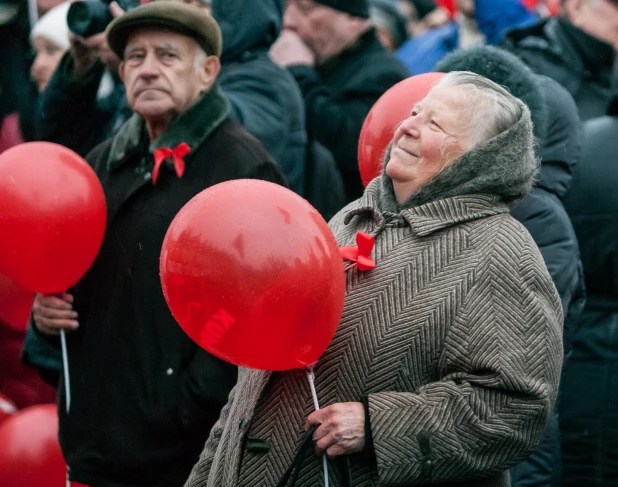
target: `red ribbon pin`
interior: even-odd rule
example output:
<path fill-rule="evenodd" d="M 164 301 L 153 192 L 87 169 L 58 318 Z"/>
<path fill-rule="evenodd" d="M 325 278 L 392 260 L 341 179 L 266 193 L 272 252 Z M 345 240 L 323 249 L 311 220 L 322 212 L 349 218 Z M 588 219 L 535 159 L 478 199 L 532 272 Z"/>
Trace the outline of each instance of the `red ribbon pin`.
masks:
<path fill-rule="evenodd" d="M 188 144 L 183 142 L 173 149 L 167 148 L 159 148 L 154 151 L 154 167 L 152 177 L 153 184 L 156 184 L 159 174 L 161 163 L 171 156 L 173 161 L 173 165 L 176 173 L 179 178 L 183 176 L 185 168 L 185 162 L 183 159 L 191 150 Z"/>
<path fill-rule="evenodd" d="M 353 267 L 358 267 L 360 271 L 371 270 L 375 268 L 375 261 L 369 257 L 374 247 L 375 241 L 374 237 L 359 231 L 356 237 L 357 247 L 351 246 L 341 247 L 340 252 L 343 259 L 354 263 L 345 268 L 345 271 Z"/>

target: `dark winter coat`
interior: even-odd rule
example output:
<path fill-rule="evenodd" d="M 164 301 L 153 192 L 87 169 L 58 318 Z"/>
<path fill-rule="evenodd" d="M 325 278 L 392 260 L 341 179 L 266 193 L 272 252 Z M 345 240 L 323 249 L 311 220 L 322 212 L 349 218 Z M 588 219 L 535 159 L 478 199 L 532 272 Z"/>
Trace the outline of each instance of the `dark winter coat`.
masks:
<path fill-rule="evenodd" d="M 526 227 L 537 245 L 559 294 L 565 319 L 563 338 L 565 356 L 571 350 L 573 337 L 583 309 L 585 295 L 582 266 L 575 232 L 561 201 L 570 185 L 572 171 L 579 159 L 581 132 L 577 109 L 570 94 L 556 82 L 544 76 L 533 74 L 523 62 L 513 55 L 495 47 L 483 46 L 451 54 L 436 67 L 441 71 L 472 71 L 504 86 L 514 95 L 526 103 L 530 109 L 538 142 L 536 150 L 542 164 L 537 183 L 527 196 L 511 205 L 511 214 Z M 557 412 L 550 420 L 538 447 L 527 460 L 513 469 L 511 473 L 513 487 L 559 487 L 561 475 L 560 439 Z"/>
<path fill-rule="evenodd" d="M 607 487 L 615 485 L 618 474 L 618 466 L 615 460 L 618 456 L 618 418 L 616 414 L 618 399 L 617 379 L 618 375 L 618 219 L 618 172 L 616 168 L 618 149 L 618 112 L 610 115 L 587 121 L 584 125 L 584 132 L 581 163 L 574 172 L 572 187 L 565 200 L 565 206 L 572 220 L 580 245 L 588 295 L 587 301 L 564 380 L 560 413 L 563 441 L 564 487 Z"/>
<path fill-rule="evenodd" d="M 343 178 L 348 202 L 357 198 L 363 193 L 357 158 L 359 136 L 364 120 L 372 106 L 382 94 L 392 86 L 408 76 L 406 68 L 380 45 L 374 29 L 370 29 L 351 47 L 338 56 L 315 68 L 307 66 L 292 66 L 290 69 L 301 89 L 305 100 L 306 122 L 309 136 L 324 145 L 333 155 Z"/>
<path fill-rule="evenodd" d="M 173 318 L 164 299 L 159 278 L 159 259 L 163 238 L 174 216 L 194 195 L 215 184 L 232 179 L 253 178 L 283 183 L 279 169 L 260 143 L 229 118 L 229 105 L 216 86 L 206 94 L 150 146 L 141 118 L 135 115 L 125 124 L 116 137 L 97 147 L 87 158 L 97 173 L 104 188 L 108 207 L 108 222 L 105 238 L 95 263 L 74 290 L 74 308 L 79 314 L 80 328 L 67 336 L 71 378 L 72 400 L 70 414 L 65 413 L 64 393 L 59 395 L 60 441 L 72 480 L 97 487 L 136 486 L 178 487 L 183 484 L 236 380 L 236 368 L 208 354 L 188 338 Z M 155 186 L 152 182 L 153 150 L 158 147 L 174 147 L 184 140 L 193 150 L 185 157 L 186 171 L 181 179 L 164 163 Z"/>
<path fill-rule="evenodd" d="M 553 17 L 529 27 L 517 28 L 507 32 L 502 42 L 502 46 L 517 55 L 536 72 L 554 79 L 568 90 L 575 100 L 581 119 L 586 120 L 606 114 L 611 99 L 612 77 L 614 54 L 612 46 L 593 37 L 575 27 L 566 19 L 559 17 Z"/>
<path fill-rule="evenodd" d="M 113 81 L 113 90 L 105 96 L 98 97 L 99 86 L 105 71 L 104 65 L 98 62 L 83 76 L 76 76 L 70 51 L 64 55 L 49 84 L 39 98 L 35 116 L 35 131 L 36 139 L 61 144 L 85 157 L 95 146 L 115 135 L 124 122 L 131 116 L 132 112 L 126 100 L 124 84 L 116 77 L 107 74 Z"/>
<path fill-rule="evenodd" d="M 507 202 L 525 193 L 532 187 L 536 166 L 532 150 L 532 129 L 526 108 L 519 123 L 468 153 L 431 181 L 402 206 L 395 204 L 391 184 L 381 176 L 370 183 L 362 198 L 343 209 L 329 224 L 341 246 L 354 245 L 358 230 L 375 236 L 375 269 L 363 273 L 354 268 L 346 274 L 346 297 L 343 314 L 333 341 L 316 366 L 316 388 L 322 407 L 340 402 L 365 402 L 369 449 L 348 457 L 351 482 L 355 487 L 428 485 L 470 487 L 508 487 L 508 468 L 519 462 L 537 443 L 555 401 L 562 359 L 562 315 L 560 301 L 540 255 L 529 233 L 509 215 Z M 303 371 L 271 373 L 244 369 L 185 487 L 264 487 L 276 485 L 303 437 L 305 420 L 314 407 Z M 322 462 L 309 447 L 295 486 L 314 487 L 320 484 Z M 336 478 L 335 462 L 330 469 Z"/>
<path fill-rule="evenodd" d="M 279 35 L 282 26 L 283 0 L 264 0 L 248 2 L 244 0 L 213 0 L 213 15 L 221 27 L 223 38 L 222 68 L 218 80 L 226 97 L 230 100 L 232 109 L 231 115 L 250 133 L 260 140 L 280 166 L 292 190 L 304 196 L 305 186 L 305 170 L 307 139 L 303 98 L 299 88 L 289 71 L 276 65 L 270 58 L 268 52 L 271 45 Z"/>

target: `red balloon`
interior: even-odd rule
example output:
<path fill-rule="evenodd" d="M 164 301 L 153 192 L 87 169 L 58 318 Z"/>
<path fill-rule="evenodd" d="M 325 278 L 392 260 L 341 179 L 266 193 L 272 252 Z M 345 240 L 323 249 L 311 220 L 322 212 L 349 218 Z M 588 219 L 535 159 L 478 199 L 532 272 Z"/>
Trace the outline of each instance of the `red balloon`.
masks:
<path fill-rule="evenodd" d="M 106 208 L 103 190 L 97 176 L 85 160 L 72 151 L 59 145 L 45 142 L 32 142 L 14 147 L 0 154 L 0 234 L 11 238 L 0 238 L 0 269 L 5 275 L 26 288 L 39 293 L 53 293 L 65 291 L 79 280 L 88 269 L 96 257 L 104 236 L 106 219 Z"/>
<path fill-rule="evenodd" d="M 17 412 L 17 408 L 16 408 L 15 404 L 2 394 L 0 394 L 0 425 L 6 420 Z"/>
<path fill-rule="evenodd" d="M 6 276 L 0 273 L 0 322 L 6 323 L 14 329 L 21 331 L 26 330 L 34 297 L 34 293 L 20 286 Z"/>
<path fill-rule="evenodd" d="M 0 485 L 14 487 L 66 487 L 66 467 L 57 437 L 58 433 L 58 421 L 56 405 L 43 405 L 26 408 L 3 422 L 0 426 Z"/>
<path fill-rule="evenodd" d="M 437 6 L 441 7 L 447 10 L 450 16 L 454 17 L 457 12 L 457 7 L 456 0 L 436 0 L 435 2 Z"/>
<path fill-rule="evenodd" d="M 425 97 L 438 80 L 444 77 L 446 73 L 435 73 L 431 72 L 418 75 L 408 78 L 394 85 L 382 95 L 372 107 L 362 126 L 358 147 L 358 154 L 359 168 L 363 185 L 367 186 L 371 180 L 380 175 L 382 171 L 384 154 L 390 143 L 399 124 L 408 117 L 414 105 Z"/>
<path fill-rule="evenodd" d="M 286 370 L 303 367 L 315 363 L 330 343 L 340 320 L 345 294 L 345 283 L 343 263 L 336 240 L 320 215 L 308 202 L 284 187 L 258 180 L 236 180 L 219 184 L 204 191 L 189 201 L 172 222 L 163 243 L 160 265 L 163 292 L 172 313 L 185 332 L 202 347 L 219 358 L 238 365 L 263 370 Z"/>

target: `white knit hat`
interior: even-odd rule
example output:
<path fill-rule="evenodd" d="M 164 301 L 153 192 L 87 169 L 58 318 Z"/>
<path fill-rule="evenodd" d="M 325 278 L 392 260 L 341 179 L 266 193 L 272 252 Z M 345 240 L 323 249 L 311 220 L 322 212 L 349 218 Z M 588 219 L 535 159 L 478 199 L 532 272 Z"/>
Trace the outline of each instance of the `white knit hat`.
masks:
<path fill-rule="evenodd" d="M 30 37 L 31 41 L 38 37 L 42 37 L 52 42 L 64 50 L 68 50 L 70 46 L 69 39 L 69 31 L 67 23 L 67 13 L 71 2 L 65 2 L 51 9 L 40 18 L 32 30 Z"/>

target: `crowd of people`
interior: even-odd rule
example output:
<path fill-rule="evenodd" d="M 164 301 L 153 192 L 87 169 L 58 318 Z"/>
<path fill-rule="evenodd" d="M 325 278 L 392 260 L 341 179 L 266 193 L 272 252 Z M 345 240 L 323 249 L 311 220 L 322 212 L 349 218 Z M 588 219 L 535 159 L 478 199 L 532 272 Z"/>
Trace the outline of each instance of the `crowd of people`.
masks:
<path fill-rule="evenodd" d="M 0 0 L 0 152 L 30 140 L 62 144 L 85 158 L 99 176 L 109 208 L 105 239 L 95 263 L 75 287 L 60 295 L 36 295 L 27 328 L 0 320 L 0 391 L 21 408 L 50 401 L 57 388 L 60 442 L 71 480 L 94 487 L 232 487 L 282 485 L 315 486 L 321 482 L 322 454 L 328 454 L 343 486 L 453 485 L 483 487 L 610 487 L 618 482 L 618 320 L 617 176 L 611 163 L 618 147 L 618 92 L 614 87 L 618 32 L 618 0 L 156 0 L 105 4 L 106 30 L 77 35 L 69 28 L 72 2 Z M 336 336 L 315 369 L 324 408 L 316 412 L 303 374 L 240 369 L 201 350 L 176 324 L 162 294 L 158 264 L 163 238 L 174 216 L 196 193 L 222 182 L 243 177 L 281 184 L 305 198 L 326 218 L 340 246 L 356 245 L 358 231 L 373 236 L 375 270 L 346 269 L 346 303 Z M 382 161 L 381 174 L 364 189 L 356 156 L 361 129 L 372 106 L 387 90 L 408 77 L 429 72 L 446 73 L 396 130 Z M 66 329 L 68 356 L 72 369 L 70 410 L 66 408 L 59 331 Z"/>

